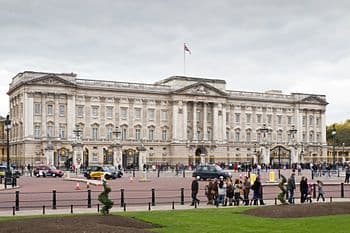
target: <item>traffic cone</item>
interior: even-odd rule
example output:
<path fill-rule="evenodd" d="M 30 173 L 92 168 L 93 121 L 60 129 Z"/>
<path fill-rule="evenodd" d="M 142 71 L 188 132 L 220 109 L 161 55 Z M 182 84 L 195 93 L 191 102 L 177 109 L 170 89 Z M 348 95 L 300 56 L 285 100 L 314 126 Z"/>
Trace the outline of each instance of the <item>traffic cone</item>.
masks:
<path fill-rule="evenodd" d="M 87 182 L 86 187 L 88 190 L 90 188 L 90 184 L 88 180 Z"/>
<path fill-rule="evenodd" d="M 130 177 L 129 182 L 132 183 L 133 181 L 133 177 Z"/>
<path fill-rule="evenodd" d="M 77 182 L 75 190 L 80 190 L 80 186 L 79 182 Z"/>

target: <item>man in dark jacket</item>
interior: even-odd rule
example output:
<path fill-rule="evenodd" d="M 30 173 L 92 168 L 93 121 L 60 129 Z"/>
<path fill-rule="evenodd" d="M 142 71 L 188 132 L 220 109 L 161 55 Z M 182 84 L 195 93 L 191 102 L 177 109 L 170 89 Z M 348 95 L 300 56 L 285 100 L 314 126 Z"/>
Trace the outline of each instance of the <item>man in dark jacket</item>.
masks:
<path fill-rule="evenodd" d="M 194 178 L 192 182 L 191 189 L 192 193 L 191 194 L 192 198 L 192 202 L 191 206 L 194 206 L 196 201 L 197 202 L 198 206 L 200 201 L 201 200 L 197 199 L 198 189 L 199 191 L 199 185 L 198 181 L 199 177 L 198 176 Z"/>
<path fill-rule="evenodd" d="M 308 187 L 307 178 L 305 178 L 304 175 L 301 179 L 300 184 L 301 202 L 302 203 L 304 203 L 307 197 L 308 193 Z"/>
<path fill-rule="evenodd" d="M 293 203 L 294 195 L 294 191 L 296 187 L 295 184 L 295 174 L 294 171 L 288 179 L 287 183 L 288 197 L 288 201 L 291 205 Z"/>

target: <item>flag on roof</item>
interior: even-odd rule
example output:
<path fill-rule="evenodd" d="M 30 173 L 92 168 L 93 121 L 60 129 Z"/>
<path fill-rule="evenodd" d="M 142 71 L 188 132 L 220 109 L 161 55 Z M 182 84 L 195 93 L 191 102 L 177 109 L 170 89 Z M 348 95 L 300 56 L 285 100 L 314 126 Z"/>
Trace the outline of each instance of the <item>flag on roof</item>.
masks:
<path fill-rule="evenodd" d="M 189 52 L 187 53 L 191 54 L 191 51 L 190 50 L 184 42 L 184 51 Z"/>

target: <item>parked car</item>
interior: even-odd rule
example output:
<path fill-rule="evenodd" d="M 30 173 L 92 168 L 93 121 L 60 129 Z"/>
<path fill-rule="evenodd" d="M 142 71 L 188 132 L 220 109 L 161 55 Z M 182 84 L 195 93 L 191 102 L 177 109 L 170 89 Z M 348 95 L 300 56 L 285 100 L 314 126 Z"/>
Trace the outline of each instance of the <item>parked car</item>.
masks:
<path fill-rule="evenodd" d="M 106 179 L 114 179 L 119 178 L 124 174 L 119 170 L 117 170 L 114 166 L 110 166 L 106 165 L 107 166 L 103 166 L 95 165 L 97 166 L 92 166 L 88 167 L 86 173 L 85 171 L 84 176 L 88 179 L 101 179 L 101 177 L 105 178 Z"/>
<path fill-rule="evenodd" d="M 22 175 L 20 171 L 16 169 L 15 169 L 11 166 L 10 168 L 11 174 L 16 176 L 16 178 L 18 178 Z M 7 169 L 7 166 L 1 165 L 0 168 L 0 177 L 4 177 Z"/>
<path fill-rule="evenodd" d="M 213 164 L 209 164 L 207 165 L 198 165 L 193 173 L 193 177 L 197 177 L 197 176 L 201 179 L 211 179 L 218 178 L 221 176 L 225 177 L 223 178 L 231 177 L 231 173 L 224 171 L 220 166 Z"/>
<path fill-rule="evenodd" d="M 35 166 L 34 173 L 33 171 L 34 176 L 39 177 L 44 177 L 48 176 L 57 177 L 61 177 L 65 174 L 64 173 L 63 171 L 58 169 L 54 166 L 46 165 L 40 165 L 36 167 Z"/>

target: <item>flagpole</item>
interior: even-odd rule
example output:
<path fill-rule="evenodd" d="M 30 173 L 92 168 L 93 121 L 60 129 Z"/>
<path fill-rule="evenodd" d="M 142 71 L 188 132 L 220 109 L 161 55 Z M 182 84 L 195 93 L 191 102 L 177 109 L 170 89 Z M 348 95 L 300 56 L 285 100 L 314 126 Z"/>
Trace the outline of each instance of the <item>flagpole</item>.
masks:
<path fill-rule="evenodd" d="M 183 49 L 183 55 L 184 69 L 184 77 L 186 73 L 186 69 L 185 58 L 185 44 L 184 42 Z"/>

